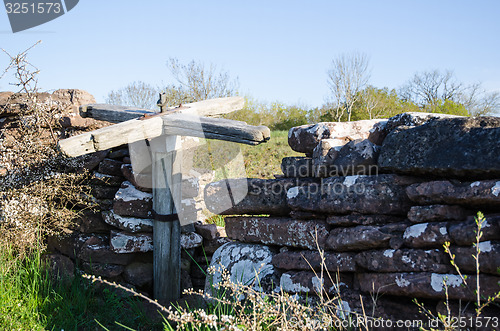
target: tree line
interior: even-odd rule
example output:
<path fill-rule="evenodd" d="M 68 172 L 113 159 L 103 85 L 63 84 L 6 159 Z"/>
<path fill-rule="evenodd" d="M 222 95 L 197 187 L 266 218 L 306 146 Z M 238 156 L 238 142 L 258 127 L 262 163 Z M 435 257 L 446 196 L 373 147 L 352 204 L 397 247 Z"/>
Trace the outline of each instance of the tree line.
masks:
<path fill-rule="evenodd" d="M 327 82 L 329 93 L 322 107 L 312 108 L 302 105 L 288 105 L 279 102 L 265 103 L 246 96 L 246 107 L 225 117 L 243 121 L 253 125 L 265 125 L 274 130 L 287 130 L 293 126 L 324 121 L 348 121 L 381 118 L 387 118 L 405 112 L 422 112 L 441 113 L 464 116 L 477 116 L 490 115 L 500 111 L 500 92 L 488 92 L 478 83 L 468 85 L 459 81 L 451 70 L 434 70 L 415 73 L 405 84 L 397 89 L 379 88 L 370 84 L 370 70 L 368 55 L 360 53 L 342 54 L 333 59 L 327 73 Z M 166 63 L 175 81 L 171 84 L 161 87 L 138 81 L 132 83 L 120 89 L 111 91 L 108 95 L 106 102 L 113 104 L 132 106 L 149 109 L 157 109 L 156 101 L 160 92 L 166 93 L 168 106 L 173 106 L 212 98 L 238 95 L 239 81 L 227 72 L 213 64 L 208 65 L 194 60 L 184 64 L 171 57 Z"/>

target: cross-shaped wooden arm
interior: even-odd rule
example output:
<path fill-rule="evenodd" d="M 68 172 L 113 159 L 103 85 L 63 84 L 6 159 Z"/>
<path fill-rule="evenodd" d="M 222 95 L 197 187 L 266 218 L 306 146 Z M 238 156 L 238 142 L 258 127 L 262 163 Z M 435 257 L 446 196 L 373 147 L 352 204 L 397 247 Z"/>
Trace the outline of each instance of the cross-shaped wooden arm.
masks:
<path fill-rule="evenodd" d="M 270 138 L 270 130 L 264 126 L 252 126 L 242 122 L 217 118 L 209 118 L 204 116 L 225 114 L 243 108 L 244 100 L 240 97 L 232 97 L 208 100 L 184 105 L 180 110 L 163 113 L 143 119 L 139 119 L 147 112 L 131 108 L 113 106 L 107 107 L 103 105 L 82 107 L 83 113 L 98 119 L 117 121 L 121 118 L 136 117 L 114 125 L 59 141 L 59 148 L 69 156 L 74 157 L 146 139 L 150 139 L 165 135 L 174 135 L 191 136 L 230 141 L 252 145 L 256 145 L 266 141 Z"/>
<path fill-rule="evenodd" d="M 156 213 L 153 232 L 154 292 L 155 298 L 164 304 L 180 297 L 180 221 L 176 219 L 177 211 L 176 206 L 180 206 L 180 177 L 179 136 L 190 136 L 221 140 L 252 145 L 263 143 L 270 139 L 270 130 L 264 126 L 252 126 L 243 122 L 203 116 L 218 115 L 242 109 L 244 105 L 244 99 L 240 97 L 230 97 L 203 101 L 189 104 L 157 114 L 147 110 L 127 107 L 106 105 L 90 105 L 81 107 L 80 112 L 84 116 L 121 123 L 59 141 L 59 148 L 69 156 L 78 156 L 130 143 L 136 147 L 141 145 L 141 141 L 148 140 L 151 155 L 153 190 L 153 208 Z"/>

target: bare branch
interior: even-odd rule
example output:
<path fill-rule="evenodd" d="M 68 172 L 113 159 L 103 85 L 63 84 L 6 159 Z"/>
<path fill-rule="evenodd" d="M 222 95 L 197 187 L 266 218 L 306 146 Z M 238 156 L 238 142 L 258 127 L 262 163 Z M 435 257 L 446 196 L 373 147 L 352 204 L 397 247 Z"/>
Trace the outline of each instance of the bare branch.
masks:
<path fill-rule="evenodd" d="M 106 102 L 111 104 L 127 106 L 134 106 L 140 108 L 150 109 L 154 110 L 157 108 L 156 103 L 160 89 L 144 82 L 137 81 L 130 84 L 125 87 L 118 90 L 114 90 L 109 93 L 107 97 Z"/>
<path fill-rule="evenodd" d="M 348 121 L 350 121 L 353 107 L 359 97 L 359 93 L 366 85 L 370 77 L 369 68 L 369 60 L 366 54 L 358 53 L 353 53 L 349 54 L 342 54 L 332 61 L 331 67 L 327 72 L 327 81 L 335 107 L 335 117 L 339 122 L 345 111 L 348 116 Z"/>
<path fill-rule="evenodd" d="M 200 62 L 192 61 L 187 64 L 182 64 L 175 58 L 170 58 L 167 63 L 173 76 L 180 86 L 171 86 L 178 91 L 183 91 L 192 98 L 192 101 L 199 101 L 213 98 L 233 96 L 237 95 L 237 89 L 239 84 L 237 79 L 231 80 L 229 73 L 218 69 L 216 65 L 212 64 L 206 65 Z"/>
<path fill-rule="evenodd" d="M 471 84 L 467 86 L 457 81 L 452 71 L 448 70 L 442 73 L 438 70 L 416 73 L 413 78 L 400 89 L 400 94 L 403 100 L 415 102 L 419 107 L 428 109 L 430 111 L 436 111 L 446 101 L 451 101 L 463 105 L 471 116 L 478 116 L 491 114 L 500 110 L 500 97 L 498 92 L 488 93 L 482 88 L 480 83 Z"/>

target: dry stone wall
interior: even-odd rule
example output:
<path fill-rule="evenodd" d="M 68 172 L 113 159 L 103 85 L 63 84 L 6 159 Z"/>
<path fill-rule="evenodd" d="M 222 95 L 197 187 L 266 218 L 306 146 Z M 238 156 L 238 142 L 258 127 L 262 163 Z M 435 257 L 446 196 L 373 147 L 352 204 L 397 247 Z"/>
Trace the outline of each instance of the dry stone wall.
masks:
<path fill-rule="evenodd" d="M 321 123 L 292 128 L 289 133 L 289 144 L 293 150 L 305 153 L 304 157 L 283 158 L 282 166 L 283 174 L 269 180 L 253 179 L 231 180 L 231 188 L 247 189 L 249 193 L 243 200 L 221 211 L 219 192 L 221 187 L 226 187 L 226 181 L 211 183 L 204 189 L 208 208 L 217 213 L 231 215 L 225 218 L 227 236 L 235 242 L 222 246 L 215 254 L 225 257 L 230 275 L 245 273 L 257 283 L 252 262 L 236 248 L 265 252 L 268 262 L 264 267 L 264 279 L 275 279 L 275 290 L 314 296 L 321 292 L 340 295 L 346 307 L 361 312 L 360 295 L 367 306 L 381 316 L 397 318 L 418 316 L 418 308 L 410 299 L 428 300 L 434 308 L 442 307 L 445 299 L 475 301 L 476 263 L 474 258 L 477 226 L 475 216 L 479 210 L 485 214 L 478 246 L 481 253 L 479 260 L 480 293 L 484 299 L 500 291 L 500 118 L 489 117 L 469 118 L 423 113 L 405 113 L 386 120 L 363 121 L 348 123 Z M 445 242 L 451 243 L 450 249 L 465 280 L 458 274 L 443 246 Z M 384 297 L 374 306 L 372 298 L 380 296 Z M 395 309 L 393 302 L 406 303 Z M 489 314 L 500 314 L 497 306 Z M 249 265 L 245 271 L 241 265 Z"/>
<path fill-rule="evenodd" d="M 273 179 L 234 179 L 206 184 L 214 179 L 211 173 L 191 173 L 183 175 L 183 209 L 194 221 L 206 219 L 199 211 L 206 206 L 213 213 L 226 215 L 224 228 L 201 222 L 185 227 L 182 234 L 182 287 L 211 290 L 211 283 L 220 280 L 221 269 L 207 280 L 205 274 L 209 262 L 215 268 L 223 264 L 233 277 L 264 291 L 282 291 L 312 297 L 320 291 L 339 296 L 346 310 L 361 311 L 360 298 L 364 301 L 364 309 L 382 317 L 417 317 L 418 309 L 410 300 L 416 297 L 435 306 L 442 314 L 444 299 L 471 301 L 475 300 L 476 262 L 473 255 L 479 248 L 480 294 L 489 297 L 500 290 L 500 119 L 490 117 L 468 118 L 422 113 L 405 113 L 386 120 L 375 120 L 346 123 L 320 123 L 292 128 L 289 133 L 289 146 L 306 156 L 283 158 L 282 174 Z M 80 270 L 133 286 L 142 291 L 151 292 L 153 280 L 151 174 L 147 172 L 134 173 L 127 145 L 82 157 L 83 167 L 90 172 L 93 194 L 99 207 L 96 211 L 82 210 L 80 217 L 65 234 L 48 238 L 49 258 L 58 267 L 72 273 L 75 263 Z M 60 119 L 63 136 L 110 124 L 79 117 L 74 111 L 79 104 L 95 102 L 92 96 L 81 90 L 58 90 L 51 94 L 40 94 L 38 101 L 67 110 Z M 26 106 L 25 95 L 2 92 L 0 96 L 0 125 L 16 120 Z M 467 287 L 442 247 L 445 242 L 450 242 L 456 265 L 467 278 Z M 479 244 L 475 247 L 477 226 L 474 217 L 479 210 L 485 213 Z M 498 306 L 494 306 L 484 314 L 499 316 Z M 9 171 L 8 165 L 1 164 L 0 176 Z"/>
<path fill-rule="evenodd" d="M 85 168 L 92 173 L 92 189 L 100 210 L 95 212 L 86 211 L 77 222 L 76 229 L 68 229 L 67 234 L 49 238 L 49 250 L 53 253 L 61 254 L 73 260 L 86 272 L 125 284 L 146 292 L 151 293 L 153 284 L 153 215 L 151 185 L 147 184 L 143 187 L 133 185 L 136 177 L 132 170 L 129 153 L 127 145 L 107 151 L 94 153 L 85 157 Z M 183 227 L 181 236 L 182 256 L 182 288 L 203 289 L 205 282 L 205 272 L 212 255 L 217 248 L 229 241 L 226 237 L 224 229 L 212 224 L 204 224 L 205 217 L 201 213 L 202 207 L 195 201 L 202 200 L 203 176 L 197 177 L 192 175 L 183 177 L 182 211 L 193 223 Z"/>
<path fill-rule="evenodd" d="M 95 210 L 85 209 L 77 210 L 84 206 L 75 205 L 75 211 L 79 211 L 79 217 L 60 235 L 47 238 L 48 251 L 44 258 L 50 260 L 52 269 L 72 277 L 75 270 L 92 274 L 110 279 L 152 294 L 153 271 L 152 236 L 153 229 L 152 210 L 151 167 L 135 174 L 131 165 L 129 146 L 125 145 L 79 157 L 75 164 L 82 164 L 80 171 L 86 170 L 90 173 L 85 184 L 89 184 L 97 206 Z M 205 284 L 205 273 L 212 255 L 217 248 L 228 242 L 224 228 L 203 222 L 209 213 L 204 204 L 203 189 L 205 184 L 213 180 L 213 172 L 199 172 L 193 171 L 183 174 L 182 189 L 182 212 L 192 224 L 184 227 L 181 237 L 182 252 L 182 288 L 202 289 Z M 37 107 L 56 110 L 58 124 L 55 133 L 60 139 L 113 124 L 108 122 L 79 117 L 78 106 L 96 102 L 93 96 L 83 90 L 73 89 L 62 89 L 49 93 L 37 93 L 29 98 L 25 93 L 0 92 L 0 146 L 6 134 L 13 136 L 13 133 L 35 98 Z M 9 162 L 11 152 L 5 151 L 8 157 L 0 158 L 0 177 L 6 176 L 15 170 L 14 162 Z M 187 154 L 197 142 L 192 139 L 184 139 L 182 143 Z M 186 155 L 188 162 L 190 155 Z"/>

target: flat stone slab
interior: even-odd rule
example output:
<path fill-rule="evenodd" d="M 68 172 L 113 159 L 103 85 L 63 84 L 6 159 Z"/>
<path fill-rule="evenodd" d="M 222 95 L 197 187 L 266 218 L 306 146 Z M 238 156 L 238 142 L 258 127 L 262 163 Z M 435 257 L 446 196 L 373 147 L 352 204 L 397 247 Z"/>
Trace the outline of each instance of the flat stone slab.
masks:
<path fill-rule="evenodd" d="M 413 206 L 408 213 L 407 217 L 411 222 L 415 223 L 419 223 L 441 221 L 464 221 L 471 212 L 457 205 L 429 205 L 427 206 Z"/>
<path fill-rule="evenodd" d="M 430 223 L 421 223 L 413 225 L 407 228 L 403 235 L 404 243 L 406 246 L 414 248 L 423 248 L 442 247 L 445 242 L 450 242 L 451 238 L 448 232 L 448 222 L 432 222 Z"/>
<path fill-rule="evenodd" d="M 499 275 L 500 261 L 500 241 L 484 241 L 479 243 L 478 247 L 480 252 L 479 255 L 479 270 L 483 273 L 487 273 L 498 276 Z M 455 254 L 455 262 L 462 272 L 469 273 L 476 273 L 476 261 L 473 256 L 477 255 L 476 247 L 451 247 L 450 249 L 453 254 Z"/>
<path fill-rule="evenodd" d="M 446 299 L 446 289 L 443 282 L 446 282 L 447 286 L 448 298 L 460 300 L 473 301 L 476 299 L 475 291 L 476 275 L 467 275 L 467 280 L 468 286 L 464 286 L 464 282 L 459 275 L 451 274 L 427 273 L 358 273 L 356 275 L 361 291 L 370 293 L 385 294 L 415 298 Z M 480 275 L 480 293 L 486 297 L 491 295 L 500 291 L 500 277 L 485 275 Z"/>
<path fill-rule="evenodd" d="M 66 234 L 59 234 L 47 237 L 47 243 L 49 251 L 54 251 L 59 252 L 71 258 L 71 259 L 75 259 L 81 248 L 88 239 L 95 237 L 94 241 L 97 240 L 104 243 L 107 241 L 109 242 L 109 236 L 102 234 L 95 234 L 79 233 L 76 231 Z"/>
<path fill-rule="evenodd" d="M 445 273 L 450 272 L 452 267 L 447 254 L 442 250 L 436 249 L 429 250 L 413 249 L 388 249 L 384 250 L 374 250 L 358 253 L 355 258 L 356 264 L 365 269 L 376 272 L 419 272 L 428 271 L 440 273 Z"/>
<path fill-rule="evenodd" d="M 312 158 L 306 157 L 286 157 L 282 159 L 281 169 L 285 177 L 314 177 L 313 168 L 313 162 Z"/>
<path fill-rule="evenodd" d="M 478 228 L 476 222 L 475 217 L 471 216 L 464 222 L 450 224 L 448 227 L 451 239 L 457 245 L 464 246 L 473 245 L 476 241 L 476 233 Z M 493 214 L 491 215 L 485 215 L 485 220 L 483 221 L 481 230 L 482 234 L 480 241 L 500 240 L 500 214 Z"/>
<path fill-rule="evenodd" d="M 500 179 L 496 180 L 484 180 L 472 182 L 453 182 L 445 180 L 420 183 L 409 186 L 406 191 L 409 198 L 413 201 L 420 204 L 456 204 L 467 207 L 475 207 L 473 208 L 486 207 L 496 208 L 500 207 Z"/>
<path fill-rule="evenodd" d="M 405 219 L 402 217 L 387 215 L 376 215 L 354 214 L 349 215 L 339 216 L 334 215 L 332 216 L 328 216 L 326 220 L 329 225 L 335 226 L 339 226 L 343 227 L 347 226 L 368 225 L 383 225 L 391 223 L 395 223 L 403 221 Z"/>
<path fill-rule="evenodd" d="M 315 250 L 319 247 L 323 249 L 328 232 L 325 222 L 316 220 L 297 220 L 289 218 L 265 217 L 242 217 L 226 217 L 225 219 L 227 236 L 231 239 L 243 242 L 268 244 L 275 245 L 305 248 Z"/>
<path fill-rule="evenodd" d="M 109 157 L 109 158 L 114 159 L 122 159 L 125 157 L 129 157 L 130 155 L 128 147 L 127 148 L 113 149 L 114 150 L 110 152 Z"/>
<path fill-rule="evenodd" d="M 112 211 L 106 211 L 102 213 L 105 222 L 110 225 L 114 226 L 122 230 L 134 233 L 137 232 L 153 232 L 153 219 L 147 219 L 121 216 L 117 214 Z"/>
<path fill-rule="evenodd" d="M 98 276 L 106 278 L 112 278 L 117 277 L 123 273 L 125 266 L 116 264 L 106 263 L 95 263 L 83 262 L 82 264 L 83 270 L 95 276 Z"/>
<path fill-rule="evenodd" d="M 272 260 L 272 264 L 277 268 L 287 270 L 304 270 L 311 271 L 312 269 L 317 271 L 326 270 L 333 272 L 352 272 L 356 271 L 356 264 L 354 260 L 355 253 L 340 253 L 324 252 L 324 261 L 323 261 L 319 252 L 315 251 L 303 250 L 305 251 L 287 251 L 275 255 Z"/>
<path fill-rule="evenodd" d="M 153 251 L 153 243 L 152 234 L 140 233 L 134 233 L 136 234 L 125 232 L 111 231 L 110 240 L 110 245 L 112 250 L 117 253 L 122 254 L 126 253 L 147 252 Z"/>
<path fill-rule="evenodd" d="M 401 215 L 406 215 L 411 207 L 411 203 L 406 194 L 406 187 L 420 180 L 415 178 L 390 174 L 383 174 L 376 176 L 351 176 L 331 177 L 322 180 L 320 185 L 316 184 L 300 187 L 293 187 L 287 191 L 287 200 L 288 204 L 292 210 L 306 211 L 333 214 L 338 215 L 355 213 L 368 214 Z"/>
<path fill-rule="evenodd" d="M 269 247 L 262 245 L 233 242 L 224 245 L 217 249 L 213 256 L 209 268 L 215 272 L 206 276 L 205 292 L 213 296 L 218 294 L 213 292 L 223 280 L 222 273 L 227 273 L 230 281 L 235 284 L 243 284 L 251 287 L 257 291 L 271 291 L 278 283 L 278 277 L 275 268 L 271 263 L 274 252 Z M 221 291 L 227 291 L 222 288 Z"/>
<path fill-rule="evenodd" d="M 338 295 L 341 291 L 351 287 L 352 285 L 352 275 L 341 274 L 338 281 L 335 274 L 331 274 L 330 277 L 325 273 L 322 278 L 319 273 L 315 273 L 311 271 L 287 271 L 282 274 L 280 280 L 280 290 L 287 293 L 300 294 L 309 294 L 318 295 L 321 293 L 325 293 L 334 295 Z"/>
<path fill-rule="evenodd" d="M 143 253 L 153 251 L 153 237 L 152 233 L 131 233 L 127 232 L 111 231 L 110 240 L 110 248 L 116 253 L 122 254 L 142 252 Z M 195 233 L 181 233 L 180 241 L 182 249 L 189 249 L 199 247 L 202 245 L 203 239 L 201 236 Z"/>
<path fill-rule="evenodd" d="M 119 254 L 110 246 L 109 241 L 109 236 L 90 236 L 82 245 L 77 254 L 77 258 L 85 262 L 94 263 L 126 265 L 132 262 L 136 256 L 135 254 Z"/>
<path fill-rule="evenodd" d="M 377 161 L 381 147 L 376 145 L 367 139 L 357 139 L 347 143 L 341 147 L 332 147 L 325 153 L 325 142 L 330 140 L 323 140 L 313 152 L 313 168 L 314 176 L 319 177 L 347 176 L 350 175 L 378 175 L 378 170 Z"/>
<path fill-rule="evenodd" d="M 325 122 L 309 125 L 304 125 L 291 128 L 288 135 L 288 142 L 291 148 L 295 151 L 304 153 L 311 155 L 318 142 L 324 139 L 337 139 L 342 140 L 346 143 L 352 140 L 359 139 L 369 139 L 375 143 L 381 143 L 380 131 L 384 130 L 382 125 L 381 130 L 373 127 L 378 123 L 386 123 L 388 120 L 376 119 L 374 120 L 366 120 L 346 122 Z"/>
<path fill-rule="evenodd" d="M 115 213 L 122 216 L 126 216 L 142 218 L 152 218 L 152 193 L 143 192 L 134 187 L 130 182 L 126 181 L 127 182 L 122 183 L 122 187 L 116 192 L 113 205 L 113 209 Z"/>
<path fill-rule="evenodd" d="M 277 215 L 288 215 L 290 211 L 286 199 L 286 195 L 289 188 L 297 186 L 308 185 L 312 183 L 319 183 L 319 179 L 305 178 L 290 178 L 268 179 L 244 179 L 231 179 L 210 183 L 205 188 L 205 202 L 208 209 L 215 214 L 234 215 L 260 215 L 264 214 Z"/>
<path fill-rule="evenodd" d="M 385 123 L 385 128 L 388 133 L 401 126 L 408 127 L 419 126 L 424 124 L 438 119 L 455 118 L 464 118 L 460 116 L 445 114 L 433 113 L 417 112 L 406 112 L 394 116 L 388 119 L 386 125 Z"/>
<path fill-rule="evenodd" d="M 290 217 L 294 219 L 305 220 L 309 220 L 313 219 L 324 220 L 327 218 L 327 215 L 323 214 L 316 213 L 312 212 L 298 211 L 291 211 L 289 215 Z"/>
<path fill-rule="evenodd" d="M 118 187 L 110 186 L 106 186 L 92 185 L 91 187 L 91 191 L 94 198 L 99 199 L 113 199 L 115 195 L 119 188 Z"/>
<path fill-rule="evenodd" d="M 203 237 L 196 233 L 192 232 L 188 233 L 182 233 L 180 243 L 181 241 L 181 247 L 184 249 L 190 249 L 194 248 L 199 247 L 202 245 L 203 241 Z"/>
<path fill-rule="evenodd" d="M 393 130 L 384 140 L 378 162 L 382 170 L 405 174 L 451 176 L 466 178 L 475 177 L 500 177 L 500 117 L 457 117 L 453 118 L 437 119 L 416 127 Z"/>
<path fill-rule="evenodd" d="M 90 180 L 91 185 L 111 186 L 115 186 L 117 187 L 121 186 L 121 185 L 124 180 L 123 176 L 119 176 L 100 173 L 98 172 L 94 172 Z"/>
<path fill-rule="evenodd" d="M 339 228 L 333 229 L 328 237 L 326 242 L 328 249 L 341 252 L 348 251 L 357 251 L 383 247 L 389 247 L 389 241 L 392 237 L 391 234 L 382 232 L 379 226 L 357 226 L 355 227 Z"/>

